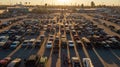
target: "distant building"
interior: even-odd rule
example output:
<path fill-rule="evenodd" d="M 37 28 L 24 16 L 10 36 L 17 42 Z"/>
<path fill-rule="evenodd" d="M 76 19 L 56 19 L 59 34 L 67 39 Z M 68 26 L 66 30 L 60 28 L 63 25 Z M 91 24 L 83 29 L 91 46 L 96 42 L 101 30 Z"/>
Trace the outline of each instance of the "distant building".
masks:
<path fill-rule="evenodd" d="M 109 9 L 105 8 L 81 8 L 83 9 L 78 9 L 77 8 L 78 12 L 83 13 L 91 13 L 104 12 L 109 12 Z"/>
<path fill-rule="evenodd" d="M 89 8 L 91 9 L 84 8 L 86 9 L 80 9 L 79 12 L 82 13 L 96 13 L 98 11 L 94 8 Z"/>
<path fill-rule="evenodd" d="M 20 4 L 18 4 L 12 7 L 9 7 L 7 8 L 8 12 L 13 13 L 28 13 L 29 11 L 30 10 L 26 7 Z"/>

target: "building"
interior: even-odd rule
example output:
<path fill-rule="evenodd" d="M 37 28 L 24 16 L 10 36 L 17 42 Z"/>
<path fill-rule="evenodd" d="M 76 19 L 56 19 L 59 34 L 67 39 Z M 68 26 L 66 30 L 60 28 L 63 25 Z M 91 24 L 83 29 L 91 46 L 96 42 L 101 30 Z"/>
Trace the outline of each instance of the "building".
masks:
<path fill-rule="evenodd" d="M 104 13 L 109 12 L 109 9 L 105 8 L 83 8 L 81 9 L 76 9 L 81 13 L 93 13 L 102 12 L 106 12 Z"/>
<path fill-rule="evenodd" d="M 18 4 L 12 7 L 9 7 L 7 8 L 8 12 L 13 13 L 28 13 L 29 12 L 29 8 L 26 7 L 20 4 Z"/>

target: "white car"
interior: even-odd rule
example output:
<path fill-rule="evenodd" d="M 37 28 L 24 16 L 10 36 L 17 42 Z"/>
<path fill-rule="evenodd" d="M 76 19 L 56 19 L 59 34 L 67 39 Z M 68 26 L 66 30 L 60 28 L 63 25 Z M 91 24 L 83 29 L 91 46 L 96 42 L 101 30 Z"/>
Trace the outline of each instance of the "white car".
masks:
<path fill-rule="evenodd" d="M 24 42 L 20 45 L 23 47 L 27 46 L 29 41 L 30 40 L 24 40 Z"/>
<path fill-rule="evenodd" d="M 48 41 L 46 45 L 46 48 L 52 48 L 52 41 Z"/>
<path fill-rule="evenodd" d="M 83 58 L 83 66 L 86 67 L 94 67 L 92 63 L 90 58 Z"/>
<path fill-rule="evenodd" d="M 36 39 L 31 39 L 27 41 L 29 42 L 25 45 L 28 47 L 32 47 L 35 40 Z"/>
<path fill-rule="evenodd" d="M 68 40 L 69 47 L 74 47 L 74 44 L 72 40 L 70 40 L 69 42 Z"/>
<path fill-rule="evenodd" d="M 18 41 L 14 41 L 10 46 L 10 48 L 15 48 L 21 43 Z"/>
<path fill-rule="evenodd" d="M 4 45 L 7 41 L 9 37 L 10 36 L 0 36 L 0 47 L 4 46 Z"/>

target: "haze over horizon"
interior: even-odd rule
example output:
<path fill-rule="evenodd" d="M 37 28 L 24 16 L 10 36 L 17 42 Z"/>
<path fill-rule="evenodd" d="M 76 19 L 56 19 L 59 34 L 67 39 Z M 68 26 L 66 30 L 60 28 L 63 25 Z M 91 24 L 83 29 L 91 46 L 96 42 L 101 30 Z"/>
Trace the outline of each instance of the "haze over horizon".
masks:
<path fill-rule="evenodd" d="M 86 5 L 90 5 L 90 2 L 93 1 L 95 2 L 95 5 L 117 5 L 118 6 L 119 5 L 120 7 L 120 0 L 113 0 L 115 1 L 111 0 L 0 0 L 0 4 L 4 5 L 8 5 L 13 4 L 11 5 L 18 4 L 21 2 L 23 4 L 25 4 L 25 2 L 29 2 L 31 3 L 27 5 L 44 5 L 46 3 L 49 5 L 79 5 L 83 4 Z"/>

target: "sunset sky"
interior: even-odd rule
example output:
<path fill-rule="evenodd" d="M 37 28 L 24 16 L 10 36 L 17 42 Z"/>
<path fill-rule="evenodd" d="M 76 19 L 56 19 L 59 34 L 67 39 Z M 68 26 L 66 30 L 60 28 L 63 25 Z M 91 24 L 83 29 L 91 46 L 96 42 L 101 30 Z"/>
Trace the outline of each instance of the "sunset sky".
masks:
<path fill-rule="evenodd" d="M 79 5 L 83 3 L 83 4 L 88 5 L 90 5 L 90 2 L 93 1 L 94 1 L 96 5 L 100 5 L 98 4 L 104 5 L 102 4 L 109 5 L 114 5 L 112 4 L 117 5 L 119 5 L 120 7 L 120 0 L 0 0 L 0 4 L 14 4 L 22 2 L 24 5 L 26 1 L 27 2 L 31 2 L 31 5 L 42 5 L 46 3 L 50 4 L 50 5 L 54 4 L 55 5 L 76 5 L 74 4 L 78 5 L 79 3 Z"/>

